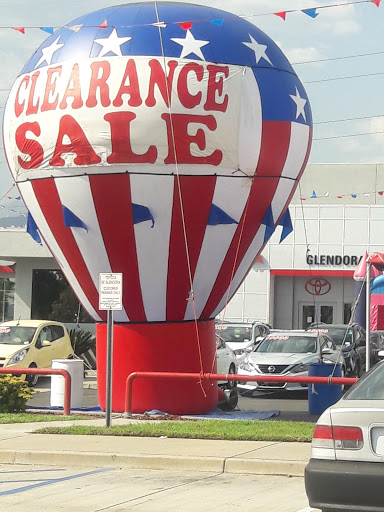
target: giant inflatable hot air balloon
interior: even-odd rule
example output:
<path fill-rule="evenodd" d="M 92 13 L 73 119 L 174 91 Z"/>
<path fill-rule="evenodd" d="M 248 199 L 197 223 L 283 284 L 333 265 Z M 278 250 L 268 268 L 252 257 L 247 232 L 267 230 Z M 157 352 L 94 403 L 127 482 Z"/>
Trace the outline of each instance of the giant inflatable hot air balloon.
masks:
<path fill-rule="evenodd" d="M 232 297 L 285 212 L 307 161 L 311 145 L 312 121 L 309 102 L 301 82 L 278 46 L 252 23 L 222 10 L 190 4 L 149 2 L 110 7 L 81 17 L 54 32 L 34 53 L 15 82 L 7 102 L 4 121 L 4 143 L 10 169 L 40 233 L 84 307 L 97 323 L 97 350 L 100 406 L 104 407 L 106 312 L 99 310 L 99 273 L 123 273 L 123 309 L 114 313 L 114 352 L 113 411 L 124 411 L 125 379 L 133 371 L 208 372 L 215 369 L 214 319 Z M 217 403 L 217 383 L 180 381 L 140 380 L 134 385 L 133 410 L 139 412 L 154 407 L 174 413 L 209 412 Z"/>

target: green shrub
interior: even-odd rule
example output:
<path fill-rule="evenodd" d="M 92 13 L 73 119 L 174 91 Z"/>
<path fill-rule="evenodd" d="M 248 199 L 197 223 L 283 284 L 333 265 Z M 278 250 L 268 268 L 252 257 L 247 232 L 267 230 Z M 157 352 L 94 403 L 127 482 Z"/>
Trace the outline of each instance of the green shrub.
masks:
<path fill-rule="evenodd" d="M 0 413 L 7 413 L 24 412 L 26 409 L 27 401 L 33 397 L 34 392 L 28 385 L 26 381 L 23 381 L 14 376 L 8 375 L 0 375 Z"/>
<path fill-rule="evenodd" d="M 91 349 L 95 350 L 96 341 L 95 336 L 91 333 L 87 331 L 80 329 L 72 329 L 69 331 L 69 335 L 74 353 L 78 356 L 80 356 L 88 350 Z"/>

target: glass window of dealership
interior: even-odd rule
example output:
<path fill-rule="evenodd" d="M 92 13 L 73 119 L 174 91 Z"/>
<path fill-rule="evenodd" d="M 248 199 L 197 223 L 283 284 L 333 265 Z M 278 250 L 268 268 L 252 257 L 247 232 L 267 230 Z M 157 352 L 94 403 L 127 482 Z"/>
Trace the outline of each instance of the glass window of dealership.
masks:
<path fill-rule="evenodd" d="M 225 310 L 225 320 L 232 321 L 263 320 L 277 328 L 305 328 L 310 322 L 319 321 L 343 323 L 349 320 L 351 307 L 355 300 L 356 286 L 353 276 L 357 263 L 365 252 L 384 251 L 384 164 L 310 164 L 306 169 L 289 207 L 294 231 L 280 244 L 281 228 L 279 226 Z M 55 276 L 60 304 L 64 303 L 63 298 L 72 306 L 67 312 L 69 320 L 79 317 L 77 305 L 63 287 L 58 267 L 46 247 L 42 247 L 35 243 L 28 234 L 0 228 L 0 259 L 15 261 L 13 274 L 0 274 L 0 320 L 22 317 L 27 318 L 37 314 L 47 314 L 40 299 L 44 283 L 48 281 L 43 271 L 48 271 L 51 279 Z M 56 300 L 49 295 L 52 291 L 50 286 L 46 293 L 48 303 L 54 305 Z M 40 300 L 36 304 L 37 291 Z"/>

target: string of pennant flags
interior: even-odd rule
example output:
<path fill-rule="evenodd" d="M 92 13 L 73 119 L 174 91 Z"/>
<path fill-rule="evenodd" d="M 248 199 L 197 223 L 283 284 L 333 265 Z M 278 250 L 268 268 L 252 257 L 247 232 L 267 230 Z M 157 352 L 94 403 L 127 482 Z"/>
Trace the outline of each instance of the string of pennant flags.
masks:
<path fill-rule="evenodd" d="M 377 7 L 380 7 L 381 0 L 359 0 L 354 2 L 347 2 L 334 4 L 324 5 L 306 9 L 295 9 L 276 12 L 242 15 L 239 16 L 240 18 L 249 19 L 256 17 L 273 15 L 278 17 L 285 21 L 288 14 L 300 12 L 314 19 L 320 14 L 320 10 L 325 9 L 349 6 L 360 4 L 373 4 Z M 190 30 L 195 22 L 197 23 L 207 22 L 222 26 L 226 19 L 211 20 L 201 19 L 190 21 L 166 22 L 158 22 L 147 24 L 124 25 L 124 27 L 132 26 L 152 26 L 164 28 L 168 25 L 176 24 L 185 30 Z M 0 26 L 0 29 L 11 29 L 19 32 L 25 34 L 27 29 L 38 29 L 51 35 L 59 28 L 66 28 L 75 32 L 78 32 L 84 25 L 67 25 L 54 27 L 38 26 Z M 105 29 L 109 27 L 107 18 L 105 19 L 102 24 L 93 28 L 98 28 Z"/>
<path fill-rule="evenodd" d="M 373 194 L 373 195 L 378 194 L 379 196 L 383 196 L 384 194 L 384 190 L 370 192 L 356 193 L 343 194 L 331 195 L 327 191 L 326 193 L 321 195 L 317 194 L 315 190 L 313 190 L 312 195 L 305 197 L 300 197 L 300 200 L 305 201 L 303 200 L 312 199 L 330 198 L 335 197 L 341 199 L 347 197 L 351 197 L 355 199 L 360 196 L 369 197 Z"/>

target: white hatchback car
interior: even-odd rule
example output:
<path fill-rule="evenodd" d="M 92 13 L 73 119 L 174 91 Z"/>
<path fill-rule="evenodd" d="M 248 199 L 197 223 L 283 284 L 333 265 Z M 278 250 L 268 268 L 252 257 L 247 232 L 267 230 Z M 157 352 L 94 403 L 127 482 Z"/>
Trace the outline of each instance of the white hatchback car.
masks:
<path fill-rule="evenodd" d="M 383 489 L 384 473 L 384 361 L 374 366 L 371 370 L 356 382 L 340 400 L 325 411 L 320 417 L 315 427 L 312 443 L 310 461 L 305 470 L 305 484 L 310 506 L 318 508 L 325 512 L 384 512 L 384 493 Z"/>
<path fill-rule="evenodd" d="M 232 375 L 237 373 L 237 361 L 236 356 L 234 352 L 225 342 L 220 336 L 216 336 L 216 351 L 217 373 L 222 374 L 232 374 Z M 237 385 L 235 381 L 219 381 L 219 385 L 228 389 L 233 389 Z"/>

